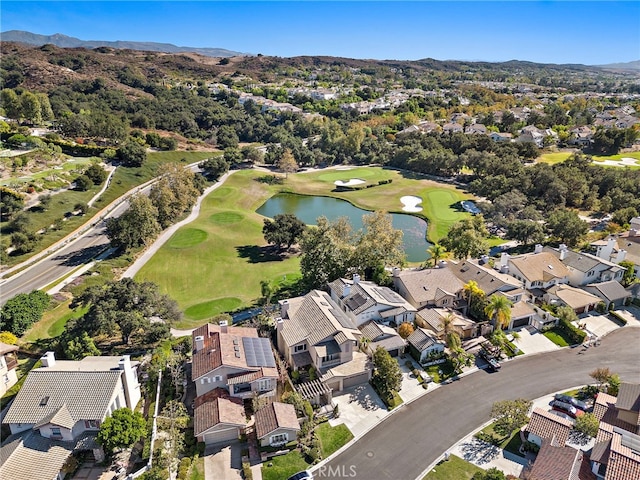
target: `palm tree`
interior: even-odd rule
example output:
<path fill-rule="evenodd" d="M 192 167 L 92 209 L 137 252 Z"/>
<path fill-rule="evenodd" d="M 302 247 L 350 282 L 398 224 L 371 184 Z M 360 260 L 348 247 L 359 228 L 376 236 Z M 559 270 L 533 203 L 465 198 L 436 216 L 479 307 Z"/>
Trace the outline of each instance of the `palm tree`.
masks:
<path fill-rule="evenodd" d="M 513 304 L 505 295 L 495 294 L 489 298 L 489 302 L 484 309 L 485 314 L 494 321 L 494 326 L 503 329 L 509 326 L 511 318 L 511 308 Z"/>
<path fill-rule="evenodd" d="M 264 298 L 264 304 L 269 307 L 271 299 L 274 294 L 276 290 L 275 286 L 268 280 L 264 280 L 260 282 L 261 290 L 262 297 Z"/>
<path fill-rule="evenodd" d="M 427 251 L 430 256 L 430 258 L 433 262 L 433 266 L 436 267 L 440 259 L 448 258 L 449 253 L 445 247 L 435 242 Z"/>
<path fill-rule="evenodd" d="M 442 318 L 441 323 L 442 330 L 441 337 L 447 339 L 449 334 L 449 333 L 453 332 L 453 323 L 455 319 L 455 317 L 450 311 L 446 316 Z"/>

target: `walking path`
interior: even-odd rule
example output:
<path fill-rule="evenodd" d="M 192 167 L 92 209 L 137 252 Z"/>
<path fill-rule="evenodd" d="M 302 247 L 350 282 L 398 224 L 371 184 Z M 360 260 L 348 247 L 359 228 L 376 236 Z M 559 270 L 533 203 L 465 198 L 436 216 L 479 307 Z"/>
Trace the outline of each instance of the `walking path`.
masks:
<path fill-rule="evenodd" d="M 150 259 L 169 239 L 179 228 L 191 222 L 197 218 L 199 214 L 202 201 L 213 191 L 222 185 L 230 175 L 232 175 L 236 170 L 224 174 L 214 185 L 207 188 L 198 198 L 189 216 L 179 222 L 172 225 L 162 232 L 160 236 L 147 248 L 123 274 L 121 278 L 133 278 L 138 272 Z M 185 334 L 190 334 L 190 332 Z"/>

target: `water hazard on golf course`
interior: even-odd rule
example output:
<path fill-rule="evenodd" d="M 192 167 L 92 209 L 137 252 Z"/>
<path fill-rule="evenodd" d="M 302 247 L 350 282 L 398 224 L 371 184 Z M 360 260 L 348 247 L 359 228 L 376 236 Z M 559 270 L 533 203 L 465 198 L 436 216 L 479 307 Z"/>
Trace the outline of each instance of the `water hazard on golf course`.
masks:
<path fill-rule="evenodd" d="M 281 193 L 272 197 L 258 209 L 257 213 L 270 218 L 282 213 L 291 213 L 309 225 L 315 224 L 318 217 L 324 216 L 333 221 L 340 217 L 348 217 L 354 230 L 363 228 L 362 216 L 371 212 L 359 208 L 344 200 L 331 197 L 312 196 Z M 427 222 L 420 218 L 412 215 L 391 213 L 393 227 L 404 231 L 403 242 L 408 262 L 422 262 L 428 257 L 426 250 L 432 245 L 426 240 Z"/>

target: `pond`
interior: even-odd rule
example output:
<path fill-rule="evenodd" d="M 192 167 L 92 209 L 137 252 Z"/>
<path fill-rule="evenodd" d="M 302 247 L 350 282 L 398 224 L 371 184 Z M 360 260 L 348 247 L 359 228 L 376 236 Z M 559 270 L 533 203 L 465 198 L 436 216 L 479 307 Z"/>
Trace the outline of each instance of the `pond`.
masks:
<path fill-rule="evenodd" d="M 362 229 L 362 216 L 371 212 L 356 207 L 344 200 L 330 197 L 298 195 L 294 194 L 280 193 L 267 200 L 256 212 L 262 215 L 271 218 L 278 214 L 285 213 L 293 214 L 307 224 L 315 224 L 317 218 L 324 215 L 330 220 L 334 220 L 340 217 L 348 217 L 354 230 Z M 408 262 L 422 262 L 428 258 L 426 251 L 431 245 L 426 239 L 427 222 L 413 215 L 393 213 L 392 218 L 393 227 L 404 231 L 403 242 Z"/>

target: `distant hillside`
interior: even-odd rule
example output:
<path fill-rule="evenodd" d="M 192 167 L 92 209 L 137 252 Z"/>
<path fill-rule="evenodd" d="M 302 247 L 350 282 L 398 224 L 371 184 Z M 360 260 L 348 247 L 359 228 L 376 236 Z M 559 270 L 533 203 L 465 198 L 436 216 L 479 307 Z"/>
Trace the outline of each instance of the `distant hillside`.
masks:
<path fill-rule="evenodd" d="M 108 47 L 120 49 L 126 49 L 170 53 L 185 53 L 183 52 L 196 53 L 211 57 L 229 57 L 247 55 L 240 52 L 219 48 L 207 48 L 185 47 L 177 46 L 172 44 L 151 42 L 119 41 L 105 41 L 95 40 L 87 41 L 57 33 L 53 35 L 42 35 L 24 31 L 14 30 L 0 33 L 0 39 L 4 42 L 16 42 L 39 46 L 50 44 L 65 48 L 76 48 L 81 47 L 85 48 Z"/>
<path fill-rule="evenodd" d="M 640 60 L 633 61 L 624 63 L 617 63 L 602 65 L 598 66 L 605 69 L 615 70 L 636 71 L 640 71 Z"/>

